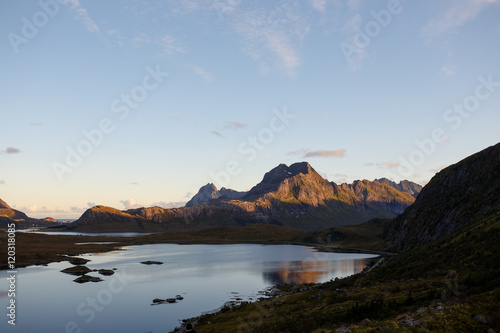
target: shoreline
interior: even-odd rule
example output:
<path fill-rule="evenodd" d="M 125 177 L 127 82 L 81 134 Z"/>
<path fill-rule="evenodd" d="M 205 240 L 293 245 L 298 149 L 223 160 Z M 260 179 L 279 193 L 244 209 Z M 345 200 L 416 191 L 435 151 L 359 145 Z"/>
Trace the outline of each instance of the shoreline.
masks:
<path fill-rule="evenodd" d="M 20 231 L 16 231 L 16 242 L 19 249 L 24 249 L 16 253 L 16 267 L 24 267 L 42 265 L 46 265 L 52 262 L 68 261 L 82 254 L 114 251 L 126 246 L 153 244 L 177 244 L 181 245 L 196 244 L 251 244 L 274 245 L 295 245 L 311 247 L 320 252 L 355 253 L 375 254 L 382 256 L 391 256 L 396 254 L 379 251 L 383 248 L 371 238 L 368 242 L 358 238 L 352 240 L 348 234 L 342 241 L 326 242 L 318 234 L 332 232 L 330 230 L 312 232 L 272 225 L 251 225 L 243 227 L 219 227 L 186 231 L 178 231 L 129 236 L 91 235 L 70 235 L 52 234 Z M 0 251 L 0 270 L 8 270 L 7 255 L 6 251 Z M 0 244 L 7 243 L 7 232 L 0 229 Z M 359 244 L 366 244 L 366 248 L 359 248 Z M 40 230 L 40 232 L 48 232 L 46 230 Z M 313 232 L 315 237 L 310 237 Z"/>
<path fill-rule="evenodd" d="M 313 248 L 319 252 L 353 253 L 374 254 L 381 256 L 392 256 L 397 254 L 387 252 L 356 248 L 342 247 L 337 244 L 322 244 L 290 240 L 242 239 L 212 238 L 208 237 L 196 239 L 178 239 L 158 238 L 159 235 L 165 236 L 165 234 L 146 234 L 143 236 L 134 236 L 128 237 L 95 235 L 97 236 L 81 235 L 52 235 L 44 233 L 28 232 L 16 232 L 18 247 L 18 256 L 22 260 L 16 260 L 16 268 L 22 268 L 32 266 L 48 265 L 55 262 L 70 261 L 83 254 L 92 253 L 109 252 L 119 250 L 126 246 L 131 246 L 153 244 L 168 244 L 189 245 L 204 244 L 208 245 L 241 244 L 284 245 L 290 245 L 305 246 Z M 23 253 L 23 243 L 40 244 L 45 240 L 47 244 L 50 238 L 52 244 L 56 239 L 60 246 L 56 244 L 55 248 L 45 249 L 41 246 L 34 248 L 36 254 L 29 259 L 30 253 Z M 9 268 L 6 260 L 2 256 L 0 266 L 0 270 L 6 270 Z M 0 244 L 7 233 L 0 229 Z"/>

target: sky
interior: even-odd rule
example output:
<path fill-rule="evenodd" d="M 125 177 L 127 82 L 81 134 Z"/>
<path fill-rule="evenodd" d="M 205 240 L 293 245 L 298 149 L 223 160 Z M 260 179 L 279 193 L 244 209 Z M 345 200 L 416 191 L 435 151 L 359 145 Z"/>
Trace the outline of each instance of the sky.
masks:
<path fill-rule="evenodd" d="M 122 209 L 146 206 L 181 207 L 207 182 L 244 192 L 262 180 L 265 173 L 281 163 L 309 162 L 324 178 L 337 183 L 386 177 L 396 181 L 408 179 L 425 185 L 437 171 L 500 141 L 500 0 L 445 0 L 441 1 L 355 0 L 183 0 L 143 1 L 51 0 L 29 1 L 8 0 L 0 2 L 0 198 L 32 217 L 78 218 L 87 208 L 100 204 Z"/>

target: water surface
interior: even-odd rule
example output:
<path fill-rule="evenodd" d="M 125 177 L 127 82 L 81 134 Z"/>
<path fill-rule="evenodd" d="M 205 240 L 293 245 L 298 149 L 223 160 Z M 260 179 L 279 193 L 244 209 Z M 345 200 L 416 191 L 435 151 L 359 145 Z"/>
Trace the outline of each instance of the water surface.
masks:
<path fill-rule="evenodd" d="M 77 277 L 59 272 L 72 265 L 66 262 L 43 266 L 18 269 L 16 291 L 17 318 L 15 328 L 7 324 L 7 317 L 4 313 L 0 327 L 2 332 L 106 332 L 167 332 L 179 325 L 179 319 L 195 316 L 218 308 L 228 301 L 238 299 L 254 301 L 261 296 L 259 292 L 275 284 L 288 283 L 294 284 L 324 282 L 337 277 L 341 278 L 360 272 L 365 266 L 367 259 L 376 256 L 364 254 L 322 253 L 308 247 L 288 245 L 262 245 L 248 244 L 226 245 L 191 245 L 157 244 L 126 247 L 125 250 L 81 256 L 91 260 L 86 266 L 92 269 L 116 269 L 114 276 L 101 276 L 96 271 L 89 275 L 102 277 L 103 282 L 79 284 L 72 281 Z M 7 282 L 0 282 L 0 304 L 6 314 L 9 300 Z M 174 304 L 151 305 L 154 298 L 167 298 L 181 295 L 184 299 Z M 139 263 L 146 260 L 161 261 L 164 265 L 146 265 Z M 7 271 L 0 271 L 0 281 L 6 281 Z"/>

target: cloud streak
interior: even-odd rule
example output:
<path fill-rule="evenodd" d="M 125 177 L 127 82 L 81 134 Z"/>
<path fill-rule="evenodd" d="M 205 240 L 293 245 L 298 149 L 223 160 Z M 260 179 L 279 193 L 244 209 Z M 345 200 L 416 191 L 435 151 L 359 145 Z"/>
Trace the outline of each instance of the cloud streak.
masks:
<path fill-rule="evenodd" d="M 75 12 L 76 14 L 76 20 L 80 21 L 86 28 L 89 32 L 94 33 L 99 33 L 100 31 L 99 27 L 97 25 L 90 17 L 87 10 L 81 6 L 79 0 L 67 0 L 66 4 L 67 3 L 69 3 L 71 7 L 71 10 Z"/>
<path fill-rule="evenodd" d="M 340 149 L 336 150 L 324 150 L 312 151 L 305 154 L 304 157 L 308 158 L 309 157 L 326 157 L 324 158 L 333 157 L 344 157 L 345 155 L 346 150 L 344 149 Z"/>
<path fill-rule="evenodd" d="M 20 153 L 20 149 L 12 147 L 8 147 L 4 150 L 2 150 L 1 149 L 0 154 L 16 154 Z"/>
<path fill-rule="evenodd" d="M 234 130 L 245 129 L 248 125 L 244 123 L 232 121 L 229 121 L 224 127 L 224 129 L 230 130 Z"/>
<path fill-rule="evenodd" d="M 378 167 L 391 169 L 400 167 L 401 165 L 402 164 L 392 161 L 387 161 L 385 162 L 381 162 L 377 164 Z"/>
<path fill-rule="evenodd" d="M 284 2 L 270 10 L 264 10 L 250 7 L 238 12 L 238 14 L 232 15 L 231 25 L 238 34 L 242 40 L 243 52 L 247 54 L 257 63 L 263 72 L 267 72 L 274 68 L 278 68 L 290 76 L 295 76 L 296 70 L 301 64 L 297 49 L 305 35 L 309 32 L 309 24 L 301 13 L 300 4 L 297 2 Z"/>
<path fill-rule="evenodd" d="M 450 1 L 447 9 L 442 13 L 427 22 L 425 26 L 422 28 L 421 32 L 423 36 L 428 37 L 438 36 L 454 32 L 457 29 L 475 18 L 486 6 L 500 2 L 500 0 L 456 0 L 454 1 Z"/>
<path fill-rule="evenodd" d="M 213 78 L 211 74 L 201 67 L 196 65 L 190 65 L 192 66 L 188 66 L 193 72 L 194 73 L 205 81 L 209 82 L 213 81 Z"/>
<path fill-rule="evenodd" d="M 308 148 L 304 148 L 297 150 L 286 153 L 289 155 L 300 155 L 304 158 L 318 157 L 322 158 L 343 157 L 345 156 L 346 151 L 345 149 L 329 150 L 314 150 L 314 151 Z"/>
<path fill-rule="evenodd" d="M 225 136 L 221 133 L 217 131 L 210 131 L 209 133 L 219 138 L 225 138 Z"/>
<path fill-rule="evenodd" d="M 134 209 L 138 208 L 147 207 L 160 207 L 166 209 L 177 208 L 185 206 L 185 205 L 187 201 L 165 202 L 166 201 L 155 202 L 149 205 L 145 205 L 138 202 L 134 199 L 127 199 L 125 200 L 121 200 L 120 203 L 122 203 L 124 207 L 124 210 Z"/>

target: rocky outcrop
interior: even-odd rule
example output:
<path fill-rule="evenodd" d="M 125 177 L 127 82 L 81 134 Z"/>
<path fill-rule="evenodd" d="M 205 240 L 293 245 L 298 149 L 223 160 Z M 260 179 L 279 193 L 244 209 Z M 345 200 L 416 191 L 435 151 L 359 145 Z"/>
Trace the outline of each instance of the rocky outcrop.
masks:
<path fill-rule="evenodd" d="M 407 180 L 403 180 L 398 183 L 397 183 L 386 178 L 381 178 L 379 179 L 375 179 L 374 182 L 378 182 L 379 183 L 388 185 L 396 189 L 401 192 L 407 193 L 411 195 L 415 198 L 416 198 L 421 191 L 423 187 L 420 185 L 416 183 Z"/>
<path fill-rule="evenodd" d="M 500 211 L 500 143 L 471 156 L 439 172 L 431 180 L 422 190 L 415 202 L 400 215 L 389 223 L 385 232 L 386 239 L 394 244 L 392 250 L 401 250 L 415 247 L 437 239 L 452 233 L 462 227 L 468 225 L 469 227 L 486 220 Z"/>
<path fill-rule="evenodd" d="M 198 192 L 191 200 L 186 203 L 186 207 L 204 203 L 219 199 L 219 198 L 224 199 L 238 199 L 244 196 L 247 192 L 240 192 L 230 189 L 224 187 L 219 190 L 217 188 L 212 182 L 200 188 Z"/>

